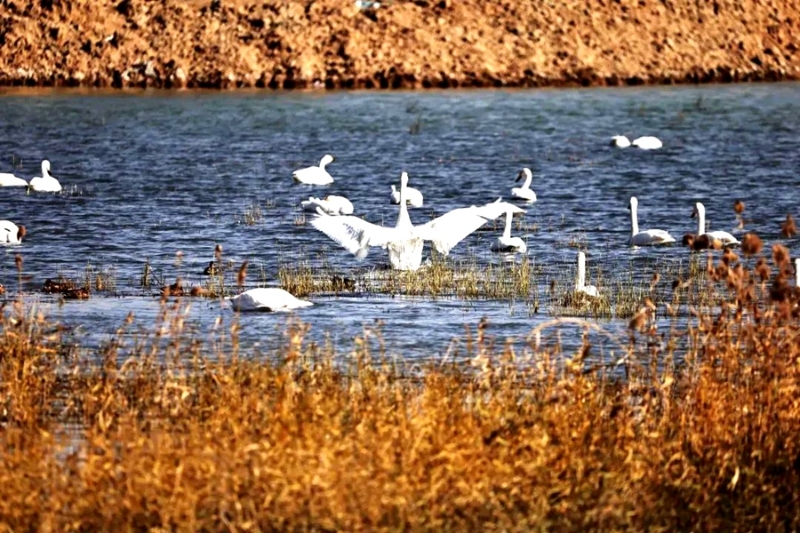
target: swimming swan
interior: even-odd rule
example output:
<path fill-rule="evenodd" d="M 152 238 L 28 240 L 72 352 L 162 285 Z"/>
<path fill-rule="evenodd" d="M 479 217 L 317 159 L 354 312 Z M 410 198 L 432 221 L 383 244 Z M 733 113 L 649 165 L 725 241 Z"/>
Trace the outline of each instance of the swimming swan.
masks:
<path fill-rule="evenodd" d="M 653 136 L 643 136 L 633 140 L 631 144 L 643 150 L 649 150 L 660 149 L 663 145 L 662 141 L 657 138 Z"/>
<path fill-rule="evenodd" d="M 308 200 L 300 202 L 303 210 L 311 212 L 329 215 L 348 215 L 352 214 L 354 210 L 353 205 L 346 197 L 335 195 L 329 195 L 321 199 L 314 197 L 309 197 Z"/>
<path fill-rule="evenodd" d="M 283 312 L 305 307 L 312 306 L 312 302 L 299 299 L 283 289 L 275 288 L 253 288 L 235 296 L 226 298 L 230 301 L 232 306 L 235 311 L 245 312 L 250 311 L 275 312 Z"/>
<path fill-rule="evenodd" d="M 415 226 L 411 222 L 405 200 L 405 194 L 408 178 L 407 173 L 402 173 L 401 178 L 399 213 L 395 227 L 385 227 L 376 225 L 355 216 L 343 216 L 335 217 L 319 215 L 310 221 L 312 226 L 326 235 L 359 259 L 365 259 L 370 246 L 379 246 L 388 250 L 391 268 L 399 270 L 415 270 L 420 267 L 424 241 L 431 241 L 434 250 L 446 256 L 451 249 L 467 236 L 488 221 L 497 218 L 507 211 L 525 212 L 518 207 L 499 200 L 480 207 L 473 206 L 455 209 L 438 217 L 423 225 Z"/>
<path fill-rule="evenodd" d="M 620 148 L 628 148 L 631 144 L 630 140 L 626 136 L 622 135 L 616 135 L 611 138 L 610 145 Z"/>
<path fill-rule="evenodd" d="M 739 241 L 734 236 L 727 232 L 723 231 L 705 231 L 705 210 L 704 205 L 700 202 L 696 202 L 691 217 L 698 217 L 698 228 L 697 237 L 705 234 L 710 239 L 721 241 L 724 246 L 739 244 Z"/>
<path fill-rule="evenodd" d="M 50 174 L 50 162 L 47 160 L 43 160 L 41 166 L 42 172 L 42 176 L 32 178 L 29 184 L 29 189 L 39 192 L 61 192 L 62 187 L 58 180 Z"/>
<path fill-rule="evenodd" d="M 578 264 L 577 277 L 575 289 L 576 293 L 581 293 L 594 298 L 599 297 L 599 290 L 594 286 L 585 284 L 586 267 L 585 264 L 586 261 L 584 253 L 579 251 L 578 254 Z"/>
<path fill-rule="evenodd" d="M 316 185 L 325 185 L 333 183 L 335 181 L 326 170 L 326 166 L 336 159 L 332 156 L 327 154 L 322 157 L 318 166 L 313 166 L 293 171 L 293 177 L 295 181 L 305 184 Z"/>
<path fill-rule="evenodd" d="M 411 207 L 418 208 L 423 206 L 423 195 L 419 190 L 409 186 L 407 187 L 405 193 L 406 203 Z M 390 196 L 392 204 L 400 204 L 400 193 L 392 183 L 391 187 L 392 191 Z M 404 172 L 403 174 L 408 174 Z"/>
<path fill-rule="evenodd" d="M 495 242 L 491 246 L 491 251 L 497 252 L 520 253 L 524 253 L 527 251 L 527 247 L 524 241 L 519 237 L 510 237 L 513 214 L 510 210 L 506 212 L 506 218 L 504 231 L 502 236 L 497 238 Z"/>
<path fill-rule="evenodd" d="M 631 222 L 632 226 L 629 244 L 633 246 L 641 246 L 665 244 L 675 242 L 674 238 L 670 236 L 668 232 L 656 229 L 639 232 L 637 213 L 638 203 L 637 197 L 631 197 L 629 207 L 631 214 Z"/>
<path fill-rule="evenodd" d="M 531 203 L 536 202 L 537 200 L 536 193 L 530 189 L 532 178 L 532 173 L 530 169 L 526 167 L 520 171 L 515 181 L 519 181 L 524 178 L 524 184 L 520 187 L 516 187 L 511 190 L 512 197 L 523 199 Z"/>
<path fill-rule="evenodd" d="M 20 244 L 26 234 L 26 226 L 18 225 L 8 220 L 2 220 L 0 223 L 0 244 Z"/>
<path fill-rule="evenodd" d="M 23 179 L 18 177 L 13 174 L 9 173 L 0 173 L 0 187 L 5 187 L 20 186 L 27 187 L 29 183 Z"/>

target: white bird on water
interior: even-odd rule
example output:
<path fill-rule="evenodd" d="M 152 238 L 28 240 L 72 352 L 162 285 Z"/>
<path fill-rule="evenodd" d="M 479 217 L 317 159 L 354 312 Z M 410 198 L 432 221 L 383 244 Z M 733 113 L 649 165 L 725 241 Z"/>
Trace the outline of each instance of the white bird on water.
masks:
<path fill-rule="evenodd" d="M 696 202 L 691 217 L 698 217 L 698 227 L 697 238 L 701 235 L 706 234 L 711 239 L 721 241 L 724 246 L 739 244 L 739 241 L 734 236 L 727 232 L 723 231 L 705 231 L 705 210 L 704 205 L 700 202 Z"/>
<path fill-rule="evenodd" d="M 332 156 L 327 154 L 322 157 L 318 166 L 312 166 L 294 171 L 293 176 L 294 180 L 304 184 L 317 185 L 326 185 L 335 182 L 325 167 L 336 159 Z"/>
<path fill-rule="evenodd" d="M 506 212 L 505 225 L 503 235 L 497 238 L 495 242 L 491 246 L 491 250 L 495 252 L 518 253 L 524 253 L 527 251 L 527 247 L 524 241 L 519 237 L 511 237 L 511 230 L 513 214 L 511 210 Z"/>
<path fill-rule="evenodd" d="M 515 181 L 519 181 L 524 178 L 524 184 L 520 187 L 516 187 L 511 190 L 512 197 L 525 200 L 529 203 L 537 202 L 537 197 L 535 192 L 530 187 L 532 180 L 532 173 L 530 169 L 526 167 L 520 171 Z"/>
<path fill-rule="evenodd" d="M 337 215 L 348 215 L 352 214 L 354 210 L 353 205 L 346 197 L 335 195 L 329 195 L 321 199 L 314 197 L 309 197 L 307 201 L 302 201 L 301 205 L 304 211 L 336 216 Z"/>
<path fill-rule="evenodd" d="M 282 289 L 276 288 L 253 288 L 235 296 L 226 298 L 231 304 L 235 311 L 246 312 L 255 311 L 266 312 L 284 312 L 314 305 L 309 301 L 298 299 L 290 293 Z"/>
<path fill-rule="evenodd" d="M 578 251 L 578 264 L 577 277 L 575 289 L 576 293 L 580 293 L 595 298 L 599 296 L 599 291 L 594 285 L 586 285 L 585 281 L 586 273 L 586 262 L 585 253 Z"/>
<path fill-rule="evenodd" d="M 667 231 L 655 229 L 639 231 L 637 210 L 638 206 L 638 201 L 636 197 L 631 197 L 629 205 L 629 209 L 631 213 L 631 236 L 628 244 L 635 246 L 643 246 L 664 244 L 676 242 Z"/>
<path fill-rule="evenodd" d="M 406 203 L 411 207 L 418 208 L 423 206 L 423 195 L 419 190 L 409 186 L 410 187 L 406 187 L 405 194 Z M 400 204 L 400 193 L 393 183 L 391 186 L 392 191 L 390 196 L 392 204 Z M 403 172 L 407 176 L 407 173 Z"/>
<path fill-rule="evenodd" d="M 611 139 L 610 145 L 619 148 L 625 148 L 633 146 L 643 150 L 653 150 L 662 148 L 663 144 L 661 140 L 653 136 L 642 136 L 630 141 L 625 135 L 613 135 Z"/>
<path fill-rule="evenodd" d="M 2 220 L 0 223 L 0 244 L 20 244 L 26 234 L 26 230 L 25 226 L 16 224 L 8 220 Z"/>
<path fill-rule="evenodd" d="M 662 148 L 663 144 L 661 140 L 656 137 L 652 136 L 644 136 L 634 139 L 630 144 L 643 150 L 653 150 Z"/>
<path fill-rule="evenodd" d="M 499 200 L 479 207 L 474 206 L 455 209 L 438 217 L 423 225 L 415 226 L 411 223 L 405 199 L 408 176 L 403 172 L 401 178 L 399 213 L 395 227 L 385 227 L 376 225 L 354 216 L 340 216 L 336 217 L 319 215 L 310 222 L 312 226 L 325 234 L 359 259 L 365 258 L 370 246 L 379 246 L 388 250 L 391 267 L 398 270 L 417 270 L 421 264 L 424 241 L 431 241 L 433 248 L 440 254 L 447 255 L 454 246 L 485 223 L 498 217 L 509 210 L 516 212 L 524 212 L 521 208 Z"/>
<path fill-rule="evenodd" d="M 628 148 L 631 144 L 630 140 L 626 136 L 622 135 L 613 135 L 610 142 L 611 146 L 614 146 L 620 148 Z"/>
<path fill-rule="evenodd" d="M 0 173 L 0 187 L 12 187 L 16 186 L 27 187 L 29 183 L 23 179 L 18 177 L 11 173 Z"/>
<path fill-rule="evenodd" d="M 62 187 L 58 180 L 50 174 L 50 162 L 47 160 L 43 160 L 41 165 L 42 175 L 41 177 L 36 177 L 32 178 L 29 184 L 29 188 L 38 192 L 61 192 Z"/>

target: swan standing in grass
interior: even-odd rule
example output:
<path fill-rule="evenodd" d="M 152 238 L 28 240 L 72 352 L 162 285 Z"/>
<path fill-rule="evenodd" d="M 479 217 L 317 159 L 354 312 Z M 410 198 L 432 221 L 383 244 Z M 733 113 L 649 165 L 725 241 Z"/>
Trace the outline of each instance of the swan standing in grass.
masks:
<path fill-rule="evenodd" d="M 511 237 L 511 230 L 513 214 L 510 210 L 506 212 L 506 220 L 503 235 L 497 238 L 495 242 L 491 246 L 491 250 L 495 252 L 520 253 L 524 254 L 527 250 L 527 247 L 524 241 L 519 237 Z"/>
<path fill-rule="evenodd" d="M 536 194 L 530 187 L 532 180 L 532 173 L 530 169 L 526 167 L 520 171 L 515 181 L 519 181 L 524 178 L 524 184 L 520 187 L 516 187 L 511 190 L 512 197 L 525 200 L 530 203 L 536 202 L 537 198 Z"/>
<path fill-rule="evenodd" d="M 335 195 L 329 195 L 321 199 L 314 197 L 309 197 L 307 201 L 302 201 L 301 205 L 304 211 L 330 215 L 348 215 L 352 214 L 354 210 L 353 205 L 346 197 Z"/>
<path fill-rule="evenodd" d="M 2 220 L 0 223 L 0 244 L 20 244 L 26 234 L 26 226 L 18 225 L 8 220 Z"/>
<path fill-rule="evenodd" d="M 42 175 L 41 177 L 35 177 L 30 180 L 29 187 L 31 189 L 38 192 L 61 192 L 62 187 L 58 180 L 50 174 L 50 162 L 47 160 L 43 160 L 41 165 Z"/>
<path fill-rule="evenodd" d="M 293 177 L 295 181 L 305 184 L 316 185 L 326 185 L 335 182 L 325 167 L 336 159 L 332 156 L 327 154 L 322 157 L 318 166 L 313 166 L 293 171 Z"/>
<path fill-rule="evenodd" d="M 18 177 L 11 173 L 0 173 L 0 187 L 11 187 L 16 186 L 27 187 L 29 183 L 23 179 Z"/>
<path fill-rule="evenodd" d="M 409 186 L 410 187 L 406 187 L 405 194 L 406 203 L 411 207 L 418 208 L 423 206 L 423 195 L 419 190 Z M 400 193 L 392 183 L 391 187 L 392 191 L 390 196 L 392 204 L 400 204 Z M 407 173 L 403 172 L 407 176 Z"/>
<path fill-rule="evenodd" d="M 635 146 L 643 150 L 651 150 L 658 149 L 662 148 L 663 144 L 661 140 L 653 136 L 643 136 L 637 138 L 632 141 L 631 145 Z"/>
<path fill-rule="evenodd" d="M 585 285 L 586 269 L 586 264 L 585 253 L 578 251 L 578 264 L 577 277 L 575 289 L 576 293 L 580 293 L 595 298 L 599 296 L 599 291 L 594 285 Z"/>
<path fill-rule="evenodd" d="M 638 201 L 636 197 L 631 197 L 629 205 L 629 209 L 631 213 L 631 236 L 628 244 L 635 246 L 643 246 L 664 244 L 676 242 L 675 240 L 667 231 L 656 229 L 647 230 L 639 232 L 637 211 L 638 205 Z"/>
<path fill-rule="evenodd" d="M 631 142 L 626 136 L 622 135 L 616 135 L 611 138 L 610 145 L 620 148 L 626 148 L 631 146 Z"/>
<path fill-rule="evenodd" d="M 698 228 L 697 237 L 705 234 L 710 239 L 720 241 L 725 246 L 739 244 L 739 242 L 734 236 L 727 232 L 723 231 L 705 231 L 705 210 L 704 205 L 700 202 L 696 202 L 691 217 L 698 217 Z"/>
<path fill-rule="evenodd" d="M 283 312 L 305 307 L 312 306 L 312 302 L 299 299 L 283 289 L 275 288 L 254 288 L 232 297 L 227 298 L 235 311 L 245 312 L 250 311 L 273 312 Z"/>
<path fill-rule="evenodd" d="M 407 173 L 402 173 L 401 178 L 399 213 L 395 227 L 385 227 L 376 225 L 354 216 L 333 216 L 319 215 L 310 221 L 312 226 L 325 234 L 359 259 L 365 259 L 370 246 L 379 246 L 388 250 L 391 268 L 399 270 L 417 270 L 421 264 L 424 241 L 431 241 L 433 249 L 446 256 L 454 246 L 489 220 L 493 220 L 509 210 L 516 212 L 525 212 L 518 207 L 499 200 L 483 206 L 455 209 L 438 217 L 423 225 L 415 226 L 411 222 L 405 200 L 405 194 L 408 178 Z"/>

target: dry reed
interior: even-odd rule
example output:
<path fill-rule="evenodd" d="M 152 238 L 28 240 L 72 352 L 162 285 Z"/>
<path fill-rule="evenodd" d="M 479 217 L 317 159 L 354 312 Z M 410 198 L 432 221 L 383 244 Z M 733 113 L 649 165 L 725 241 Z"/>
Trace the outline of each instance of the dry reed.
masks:
<path fill-rule="evenodd" d="M 556 319 L 535 329 L 525 351 L 497 343 L 485 321 L 469 336 L 464 360 L 412 369 L 374 355 L 375 332 L 366 329 L 349 354 L 338 356 L 304 340 L 309 326 L 289 321 L 283 346 L 275 358 L 257 359 L 240 354 L 236 325 L 221 334 L 211 355 L 184 330 L 182 303 L 167 302 L 150 339 L 130 336 L 127 324 L 89 360 L 79 358 L 59 328 L 17 302 L 0 317 L 0 529 L 12 531 L 133 531 L 156 530 L 200 531 L 663 530 L 795 530 L 800 528 L 800 405 L 797 400 L 800 371 L 800 296 L 780 272 L 765 280 L 730 257 L 727 262 L 709 257 L 705 276 L 726 297 L 722 305 L 694 314 L 684 327 L 658 331 L 649 295 L 632 315 L 628 339 L 618 339 L 614 353 L 595 358 L 588 334 L 575 354 L 562 354 L 549 343 L 551 327 L 569 323 L 602 333 L 601 327 L 575 319 Z"/>

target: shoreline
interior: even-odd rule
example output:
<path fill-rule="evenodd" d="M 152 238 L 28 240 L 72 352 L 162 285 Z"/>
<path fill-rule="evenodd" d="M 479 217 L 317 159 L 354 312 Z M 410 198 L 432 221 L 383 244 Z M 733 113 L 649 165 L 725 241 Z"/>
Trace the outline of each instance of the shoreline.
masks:
<path fill-rule="evenodd" d="M 414 89 L 632 86 L 798 80 L 800 76 L 800 10 L 779 0 L 718 0 L 701 5 L 692 0 L 568 0 L 552 2 L 387 0 L 379 7 L 361 8 L 349 0 L 316 0 L 312 2 L 255 2 L 251 0 L 169 0 L 156 4 L 142 0 L 125 0 L 108 4 L 85 0 L 66 2 L 44 0 L 33 5 L 9 4 L 0 17 L 0 86 L 132 88 L 279 89 Z"/>

